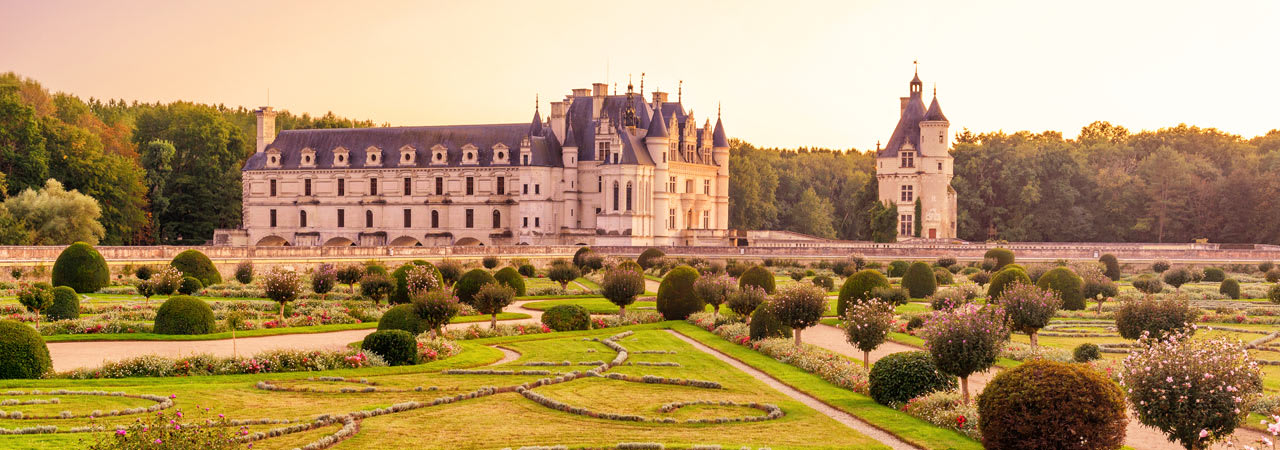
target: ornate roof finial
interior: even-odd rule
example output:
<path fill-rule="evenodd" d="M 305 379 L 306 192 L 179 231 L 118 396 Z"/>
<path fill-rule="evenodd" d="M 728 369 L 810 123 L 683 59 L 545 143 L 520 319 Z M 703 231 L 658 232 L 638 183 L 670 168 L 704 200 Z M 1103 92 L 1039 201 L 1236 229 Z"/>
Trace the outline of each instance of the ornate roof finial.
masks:
<path fill-rule="evenodd" d="M 719 102 L 717 102 L 717 119 L 719 120 L 721 116 L 721 103 Z"/>
<path fill-rule="evenodd" d="M 682 103 L 682 85 L 683 81 L 679 79 L 678 88 L 678 103 Z"/>
<path fill-rule="evenodd" d="M 640 93 L 641 97 L 643 97 L 644 89 L 644 81 L 645 73 L 642 72 L 641 80 L 640 85 Z"/>
<path fill-rule="evenodd" d="M 540 101 L 540 97 L 538 93 L 535 93 L 535 112 L 536 114 L 539 110 Z"/>
<path fill-rule="evenodd" d="M 628 85 L 627 89 L 628 93 L 631 93 L 634 89 L 633 90 L 634 87 L 632 83 L 632 75 L 628 73 Z"/>
<path fill-rule="evenodd" d="M 876 144 L 876 148 L 877 152 L 879 152 L 881 148 L 881 142 L 878 140 Z"/>
<path fill-rule="evenodd" d="M 936 99 L 936 81 L 933 86 L 933 95 Z"/>
<path fill-rule="evenodd" d="M 915 74 L 918 75 L 918 60 L 913 60 L 914 70 Z"/>

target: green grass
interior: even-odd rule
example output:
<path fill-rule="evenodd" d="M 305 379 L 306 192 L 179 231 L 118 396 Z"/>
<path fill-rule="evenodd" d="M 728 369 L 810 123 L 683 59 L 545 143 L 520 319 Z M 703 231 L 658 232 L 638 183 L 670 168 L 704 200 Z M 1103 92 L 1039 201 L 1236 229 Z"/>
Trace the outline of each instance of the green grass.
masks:
<path fill-rule="evenodd" d="M 229 339 L 233 337 L 230 331 L 217 333 L 198 335 L 167 335 L 151 333 L 78 334 L 64 334 L 44 336 L 46 342 L 124 341 L 196 341 Z M 371 329 L 377 327 L 377 322 L 366 322 L 351 324 L 339 324 L 247 330 L 235 332 L 235 338 L 241 338 L 296 334 L 318 333 L 362 329 Z M 488 315 L 456 316 L 450 323 L 463 323 L 486 322 L 492 318 Z M 526 319 L 532 317 L 522 313 L 500 313 L 497 319 L 502 320 Z"/>

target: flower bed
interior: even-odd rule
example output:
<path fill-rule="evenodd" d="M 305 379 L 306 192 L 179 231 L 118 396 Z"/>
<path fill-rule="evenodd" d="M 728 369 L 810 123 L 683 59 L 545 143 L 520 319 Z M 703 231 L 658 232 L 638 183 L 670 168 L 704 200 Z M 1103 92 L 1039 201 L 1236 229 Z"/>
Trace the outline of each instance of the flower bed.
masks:
<path fill-rule="evenodd" d="M 496 329 L 488 326 L 482 327 L 477 324 L 473 324 L 463 329 L 445 330 L 444 335 L 447 339 L 456 340 L 462 340 L 509 336 L 516 336 L 534 334 L 548 333 L 552 331 L 549 327 L 544 324 L 499 324 Z"/>
<path fill-rule="evenodd" d="M 814 374 L 833 384 L 864 395 L 868 394 L 869 385 L 867 371 L 860 363 L 833 352 L 811 345 L 796 346 L 791 339 L 777 338 L 752 341 L 749 336 L 749 330 L 746 324 L 736 323 L 717 327 L 712 332 L 736 344 L 748 346 L 767 356 Z"/>
<path fill-rule="evenodd" d="M 977 441 L 981 441 L 981 434 L 978 425 L 978 413 L 974 403 L 967 404 L 963 403 L 959 392 L 953 390 L 935 392 L 912 399 L 902 406 L 901 410 L 912 416 L 941 427 L 952 429 L 960 432 Z"/>
<path fill-rule="evenodd" d="M 272 350 L 248 357 L 220 357 L 209 355 L 195 355 L 187 357 L 173 358 L 149 355 L 109 362 L 98 368 L 74 370 L 57 374 L 57 378 L 82 379 L 141 377 L 158 377 L 271 373 L 330 370 L 344 368 L 379 367 L 387 365 L 378 355 L 361 351 L 324 351 Z"/>

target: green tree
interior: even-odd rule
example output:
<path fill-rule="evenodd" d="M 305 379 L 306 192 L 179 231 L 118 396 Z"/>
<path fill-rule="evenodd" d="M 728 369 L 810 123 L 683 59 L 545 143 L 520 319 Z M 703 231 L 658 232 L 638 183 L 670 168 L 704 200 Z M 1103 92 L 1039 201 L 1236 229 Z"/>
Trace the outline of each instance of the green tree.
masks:
<path fill-rule="evenodd" d="M 48 160 L 43 137 L 33 108 L 24 104 L 19 94 L 19 87 L 16 83 L 16 77 L 10 73 L 0 77 L 0 172 L 7 174 L 8 195 L 14 195 L 28 188 L 39 188 L 48 176 Z"/>
<path fill-rule="evenodd" d="M 793 225 L 789 228 L 798 232 L 825 238 L 834 238 L 836 234 L 833 226 L 832 205 L 829 200 L 818 196 L 813 188 L 808 188 L 800 197 L 799 201 L 790 208 L 789 220 Z"/>
<path fill-rule="evenodd" d="M 165 216 L 170 203 L 166 186 L 167 182 L 173 171 L 172 162 L 176 152 L 173 144 L 167 141 L 157 139 L 149 142 L 142 146 L 140 157 L 140 163 L 146 174 L 147 196 L 151 206 L 153 241 L 162 242 L 168 237 L 164 232 L 164 225 L 160 219 Z"/>
<path fill-rule="evenodd" d="M 869 214 L 870 218 L 870 229 L 872 241 L 886 243 L 896 241 L 898 224 L 897 219 L 897 210 L 891 205 L 887 205 L 883 202 L 877 201 L 872 206 Z"/>
<path fill-rule="evenodd" d="M 63 245 L 81 241 L 96 245 L 106 232 L 98 220 L 102 214 L 96 200 L 75 190 L 67 191 L 58 181 L 50 179 L 39 192 L 29 189 L 5 201 L 4 205 L 14 217 L 30 225 L 34 232 L 34 243 L 41 245 Z"/>

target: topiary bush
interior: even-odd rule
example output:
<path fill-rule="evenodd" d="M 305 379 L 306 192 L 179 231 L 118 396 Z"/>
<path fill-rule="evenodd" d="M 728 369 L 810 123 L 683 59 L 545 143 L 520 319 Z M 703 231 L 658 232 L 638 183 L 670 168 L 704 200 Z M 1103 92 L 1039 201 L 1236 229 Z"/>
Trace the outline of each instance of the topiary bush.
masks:
<path fill-rule="evenodd" d="M 1119 281 L 1122 275 L 1121 268 L 1117 258 L 1111 254 L 1105 254 L 1100 257 L 1099 261 L 1104 265 L 1104 274 L 1113 281 Z"/>
<path fill-rule="evenodd" d="M 557 305 L 545 310 L 541 318 L 542 323 L 553 330 L 558 331 L 565 331 L 586 330 L 590 329 L 590 315 L 588 310 L 584 307 L 580 305 Z"/>
<path fill-rule="evenodd" d="M 933 270 L 936 285 L 939 286 L 954 284 L 954 276 L 950 269 L 938 267 Z"/>
<path fill-rule="evenodd" d="M 254 267 L 251 261 L 242 261 L 236 266 L 234 275 L 236 280 L 243 284 L 250 284 L 254 277 Z"/>
<path fill-rule="evenodd" d="M 742 318 L 747 318 L 766 300 L 767 295 L 761 288 L 755 287 L 750 287 L 743 289 L 739 289 L 730 293 L 725 305 L 738 316 Z"/>
<path fill-rule="evenodd" d="M 583 267 L 583 257 L 593 251 L 589 246 L 584 246 L 579 248 L 574 254 L 571 261 L 574 265 L 579 267 L 579 268 Z"/>
<path fill-rule="evenodd" d="M 937 287 L 937 283 L 935 275 L 930 265 L 924 262 L 917 261 L 911 264 L 907 270 L 901 281 L 902 287 L 908 290 L 909 295 L 913 298 L 925 298 L 936 292 Z"/>
<path fill-rule="evenodd" d="M 104 258 L 89 244 L 82 242 L 77 242 L 64 249 L 58 257 L 53 267 L 51 282 L 52 286 L 67 286 L 79 293 L 91 293 L 109 285 L 110 281 L 110 271 Z"/>
<path fill-rule="evenodd" d="M 1091 361 L 1101 359 L 1101 354 L 1100 347 L 1092 343 L 1083 343 L 1073 349 L 1073 360 L 1080 363 L 1086 363 Z"/>
<path fill-rule="evenodd" d="M 415 336 L 429 330 L 428 325 L 417 316 L 414 305 L 408 304 L 402 304 L 393 307 L 385 312 L 378 322 L 377 330 L 400 330 L 405 331 Z"/>
<path fill-rule="evenodd" d="M 645 279 L 640 271 L 619 266 L 608 270 L 602 277 L 600 293 L 603 297 L 619 307 L 619 317 L 625 317 L 625 308 L 636 300 L 637 296 L 645 293 Z"/>
<path fill-rule="evenodd" d="M 0 379 L 29 379 L 40 378 L 52 371 L 52 362 L 46 345 L 37 331 L 24 323 L 8 320 L 0 320 Z"/>
<path fill-rule="evenodd" d="M 647 270 L 653 268 L 656 264 L 658 262 L 665 258 L 665 253 L 660 250 L 651 247 L 645 250 L 637 257 L 636 261 L 643 269 Z"/>
<path fill-rule="evenodd" d="M 504 308 L 510 305 L 514 300 L 516 296 L 514 289 L 502 283 L 494 282 L 482 286 L 472 297 L 472 305 L 480 314 L 486 314 L 491 316 L 491 328 L 496 330 L 497 322 L 496 316 L 502 312 Z"/>
<path fill-rule="evenodd" d="M 1241 299 L 1241 294 L 1239 282 L 1233 278 L 1227 278 L 1222 281 L 1219 288 L 1220 293 L 1227 296 L 1232 299 Z"/>
<path fill-rule="evenodd" d="M 993 366 L 1010 335 L 1010 331 L 1006 323 L 1006 315 L 1001 305 L 989 304 L 980 307 L 974 304 L 967 304 L 945 312 L 934 312 L 932 316 L 916 334 L 924 340 L 924 347 L 929 351 L 939 371 L 960 377 L 962 396 L 966 404 L 969 400 L 968 377 L 974 373 L 984 371 Z"/>
<path fill-rule="evenodd" d="M 1012 251 L 1004 248 L 997 247 L 989 250 L 984 254 L 984 259 L 989 259 L 994 262 L 994 266 L 989 271 L 999 271 L 1007 265 L 1015 263 L 1015 256 Z"/>
<path fill-rule="evenodd" d="M 910 265 L 907 261 L 893 261 L 889 264 L 888 271 L 888 277 L 904 277 Z"/>
<path fill-rule="evenodd" d="M 954 257 L 940 257 L 936 259 L 935 263 L 936 267 L 949 268 L 957 264 L 957 259 Z"/>
<path fill-rule="evenodd" d="M 444 325 L 450 322 L 461 310 L 460 303 L 457 298 L 450 290 L 443 288 L 415 293 L 412 298 L 412 305 L 417 316 L 422 321 L 425 328 L 435 330 L 437 336 L 442 335 Z"/>
<path fill-rule="evenodd" d="M 665 320 L 683 320 L 693 313 L 704 310 L 704 304 L 696 295 L 693 287 L 700 276 L 696 270 L 686 265 L 682 265 L 673 269 L 667 273 L 660 284 L 656 299 L 658 312 L 662 314 Z"/>
<path fill-rule="evenodd" d="M 834 290 L 834 281 L 831 277 L 824 275 L 820 275 L 811 279 L 811 283 L 822 288 L 828 292 Z"/>
<path fill-rule="evenodd" d="M 435 265 L 440 275 L 445 286 L 452 286 L 462 277 L 464 268 L 458 260 L 443 260 Z"/>
<path fill-rule="evenodd" d="M 507 286 L 513 289 L 518 297 L 526 295 L 526 287 L 524 277 L 514 268 L 510 267 L 506 267 L 494 273 L 494 278 L 497 282 Z"/>
<path fill-rule="evenodd" d="M 768 302 L 763 302 L 750 314 L 751 319 L 749 325 L 749 337 L 753 340 L 758 340 L 772 338 L 791 338 L 793 335 L 791 328 L 782 323 L 774 316 L 770 312 Z M 751 289 L 760 289 L 758 288 L 748 288 Z"/>
<path fill-rule="evenodd" d="M 1139 291 L 1148 294 L 1156 294 L 1161 292 L 1164 288 L 1163 282 L 1153 274 L 1144 274 L 1133 280 L 1132 283 L 1133 287 Z"/>
<path fill-rule="evenodd" d="M 889 287 L 877 287 L 872 290 L 870 294 L 872 298 L 897 306 L 905 305 L 910 299 L 909 294 L 905 289 Z"/>
<path fill-rule="evenodd" d="M 203 287 L 199 279 L 189 276 L 184 276 L 177 290 L 178 293 L 184 295 L 193 295 L 199 292 Z"/>
<path fill-rule="evenodd" d="M 744 272 L 739 278 L 739 287 L 753 286 L 760 287 L 770 294 L 774 293 L 776 289 L 775 279 L 773 275 L 769 270 L 762 266 L 757 265 L 752 267 Z"/>
<path fill-rule="evenodd" d="M 361 295 L 369 298 L 376 306 L 382 299 L 394 294 L 396 288 L 396 284 L 394 279 L 384 273 L 367 273 L 359 280 Z"/>
<path fill-rule="evenodd" d="M 473 297 L 480 288 L 486 284 L 492 283 L 496 282 L 495 278 L 488 272 L 482 269 L 474 269 L 465 273 L 454 285 L 454 292 L 461 303 L 470 305 Z"/>
<path fill-rule="evenodd" d="M 924 351 L 908 351 L 889 354 L 878 360 L 872 367 L 869 373 L 869 394 L 879 404 L 895 407 L 912 399 L 932 392 L 958 389 L 956 377 L 939 372 L 929 353 Z"/>
<path fill-rule="evenodd" d="M 825 292 L 818 288 L 811 285 L 797 283 L 785 287 L 774 296 L 767 305 L 770 309 L 770 314 L 777 318 L 779 322 L 791 327 L 794 333 L 795 345 L 799 347 L 802 343 L 801 335 L 804 329 L 818 324 L 826 310 Z"/>
<path fill-rule="evenodd" d="M 871 291 L 878 287 L 888 288 L 890 284 L 888 279 L 879 271 L 872 269 L 864 269 L 848 277 L 844 282 L 839 293 L 836 309 L 837 316 L 843 317 L 849 304 L 858 303 L 872 298 Z"/>
<path fill-rule="evenodd" d="M 59 286 L 52 289 L 52 304 L 44 311 L 50 321 L 63 320 L 70 320 L 79 318 L 79 313 L 80 295 L 73 289 L 67 286 Z"/>
<path fill-rule="evenodd" d="M 196 335 L 213 333 L 216 328 L 215 320 L 212 310 L 208 304 L 202 300 L 190 296 L 181 295 L 172 297 L 165 301 L 157 311 L 154 323 L 154 333 L 170 335 Z"/>
<path fill-rule="evenodd" d="M 1165 271 L 1163 274 L 1163 281 L 1172 286 L 1178 291 L 1182 285 L 1192 281 L 1192 275 L 1188 269 L 1182 267 Z"/>
<path fill-rule="evenodd" d="M 581 270 L 576 266 L 562 260 L 556 260 L 547 271 L 547 278 L 560 284 L 562 289 L 567 289 L 568 283 L 582 276 Z"/>
<path fill-rule="evenodd" d="M 134 274 L 136 278 L 143 281 L 147 280 L 151 277 L 153 273 L 153 269 L 148 265 L 142 265 L 135 270 Z"/>
<path fill-rule="evenodd" d="M 1280 284 L 1275 284 L 1269 288 L 1268 293 L 1268 299 L 1271 303 L 1276 304 L 1280 304 Z"/>
<path fill-rule="evenodd" d="M 1258 264 L 1258 271 L 1264 274 L 1275 268 L 1275 264 L 1270 261 L 1265 261 Z"/>
<path fill-rule="evenodd" d="M 361 349 L 380 355 L 390 366 L 409 365 L 417 364 L 419 358 L 416 341 L 413 335 L 403 330 L 378 330 L 365 337 L 361 344 Z"/>
<path fill-rule="evenodd" d="M 1280 282 L 1280 268 L 1274 268 L 1264 273 L 1264 277 L 1267 282 L 1275 283 Z"/>
<path fill-rule="evenodd" d="M 205 286 L 211 286 L 222 282 L 221 276 L 212 262 L 208 257 L 199 251 L 193 249 L 189 249 L 182 252 L 175 256 L 170 264 L 177 269 L 185 276 L 191 276 L 197 278 Z"/>
<path fill-rule="evenodd" d="M 1208 267 L 1203 270 L 1202 280 L 1206 282 L 1221 282 L 1226 279 L 1226 275 L 1223 269 L 1215 267 Z"/>
<path fill-rule="evenodd" d="M 990 280 L 987 292 L 988 299 L 993 301 L 999 298 L 1005 287 L 1019 281 L 1028 284 L 1033 284 L 1030 278 L 1020 266 L 1013 265 L 1012 267 L 1007 267 L 994 274 Z"/>
<path fill-rule="evenodd" d="M 496 256 L 489 255 L 482 258 L 482 266 L 487 269 L 491 270 L 497 267 L 500 262 Z"/>
<path fill-rule="evenodd" d="M 1178 297 L 1161 300 L 1157 299 L 1153 296 L 1148 296 L 1141 298 L 1122 301 L 1115 313 L 1116 329 L 1123 338 L 1133 340 L 1138 339 L 1146 332 L 1157 338 L 1171 332 L 1185 328 L 1194 323 L 1195 311 L 1185 297 Z"/>
<path fill-rule="evenodd" d="M 983 446 L 988 449 L 1062 448 L 1117 449 L 1123 445 L 1127 421 L 1125 399 L 1118 385 L 1100 372 L 1087 366 L 1043 360 L 1035 360 L 998 373 L 978 397 L 977 403 Z"/>
<path fill-rule="evenodd" d="M 433 271 L 436 281 L 432 287 L 436 287 L 441 286 L 441 281 L 444 277 L 441 273 L 440 269 L 425 260 L 414 260 L 400 266 L 391 273 L 391 277 L 395 283 L 395 291 L 388 297 L 389 303 L 409 303 L 411 291 L 408 276 L 409 270 L 417 266 L 428 267 Z"/>
<path fill-rule="evenodd" d="M 1061 300 L 1061 308 L 1067 310 L 1081 310 L 1085 309 L 1084 280 L 1068 267 L 1057 267 L 1045 273 L 1036 283 L 1037 287 L 1056 293 Z"/>
<path fill-rule="evenodd" d="M 518 269 L 519 274 L 525 277 L 535 277 L 537 273 L 536 268 L 531 264 L 521 264 Z"/>
<path fill-rule="evenodd" d="M 965 275 L 968 279 L 979 286 L 979 287 L 987 285 L 990 281 L 992 275 L 988 272 L 979 270 L 979 271 L 971 274 Z"/>
<path fill-rule="evenodd" d="M 1152 271 L 1156 273 L 1163 273 L 1171 268 L 1171 263 L 1166 259 L 1161 258 L 1154 261 L 1151 266 Z"/>

